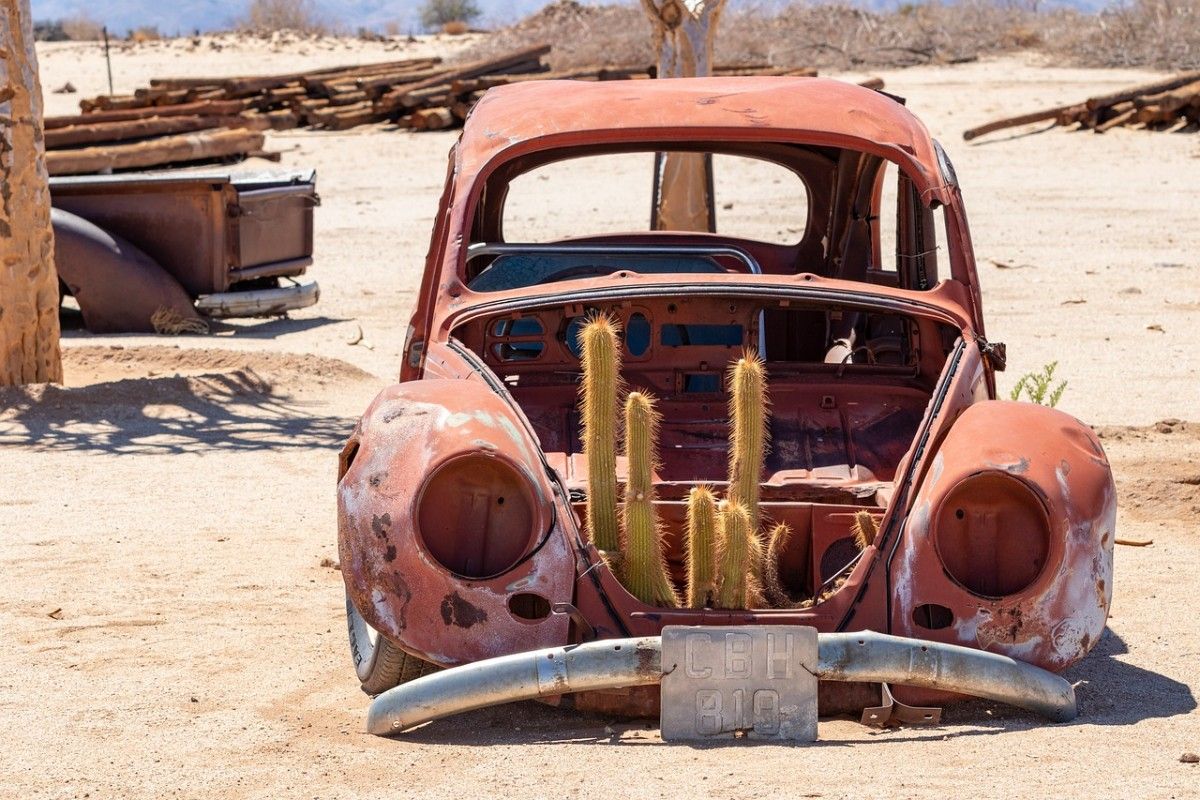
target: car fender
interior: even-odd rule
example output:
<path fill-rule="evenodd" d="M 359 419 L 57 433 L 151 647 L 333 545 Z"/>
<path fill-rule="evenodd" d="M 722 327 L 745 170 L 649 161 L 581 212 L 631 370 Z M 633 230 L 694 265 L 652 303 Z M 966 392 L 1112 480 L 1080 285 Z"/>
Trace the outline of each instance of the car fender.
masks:
<path fill-rule="evenodd" d="M 374 399 L 343 452 L 338 492 L 339 546 L 343 576 L 352 602 L 374 628 L 412 654 L 445 666 L 568 642 L 568 615 L 551 612 L 553 605 L 572 601 L 576 559 L 561 523 L 570 513 L 544 466 L 538 446 L 509 405 L 482 381 L 471 379 L 430 379 L 389 386 Z M 497 490 L 491 471 L 519 487 Z"/>
<path fill-rule="evenodd" d="M 51 218 L 55 236 L 55 262 L 59 276 L 78 303 L 88 330 L 96 333 L 157 332 L 150 319 L 161 309 L 172 311 L 178 320 L 202 322 L 189 296 L 177 280 L 153 259 L 130 242 L 105 230 L 83 218 L 60 209 L 52 209 Z"/>
<path fill-rule="evenodd" d="M 893 567 L 891 632 L 989 650 L 1057 671 L 1081 659 L 1098 640 L 1106 624 L 1112 596 L 1113 547 L 1115 540 L 1116 492 L 1109 464 L 1097 437 L 1087 426 L 1065 413 L 1034 404 L 992 400 L 972 404 L 957 419 L 939 447 L 913 501 Z"/>

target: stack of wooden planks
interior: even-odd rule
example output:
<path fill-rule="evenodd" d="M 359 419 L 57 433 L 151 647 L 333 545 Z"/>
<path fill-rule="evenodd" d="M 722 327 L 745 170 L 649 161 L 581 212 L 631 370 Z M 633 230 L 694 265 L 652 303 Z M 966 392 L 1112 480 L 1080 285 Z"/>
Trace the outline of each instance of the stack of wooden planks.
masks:
<path fill-rule="evenodd" d="M 371 123 L 389 123 L 412 130 L 436 130 L 461 126 L 471 108 L 488 88 L 535 79 L 622 80 L 654 77 L 653 66 L 586 66 L 552 73 L 543 60 L 552 47 L 540 44 L 490 58 L 446 65 L 435 57 L 267 76 L 211 78 L 158 78 L 129 95 L 103 95 L 82 100 L 80 115 L 46 118 L 47 164 L 52 175 L 78 174 L 258 155 L 272 157 L 262 150 L 266 131 L 307 127 L 340 131 Z M 717 76 L 772 75 L 815 76 L 814 69 L 773 67 L 766 64 L 732 64 L 715 67 Z M 863 84 L 880 89 L 883 81 L 872 79 Z"/>
<path fill-rule="evenodd" d="M 1081 103 L 1057 107 L 994 121 L 964 132 L 963 137 L 968 141 L 996 131 L 1047 121 L 1060 126 L 1074 126 L 1078 129 L 1103 133 L 1116 127 L 1124 126 L 1159 131 L 1173 131 L 1183 129 L 1200 130 L 1200 70 L 1176 75 L 1170 78 L 1087 99 Z"/>

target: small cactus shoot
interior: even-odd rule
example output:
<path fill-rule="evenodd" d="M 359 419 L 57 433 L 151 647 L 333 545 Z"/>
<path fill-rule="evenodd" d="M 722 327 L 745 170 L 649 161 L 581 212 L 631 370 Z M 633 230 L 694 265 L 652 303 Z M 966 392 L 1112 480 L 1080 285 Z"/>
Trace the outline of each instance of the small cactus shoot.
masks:
<path fill-rule="evenodd" d="M 759 504 L 761 475 L 763 470 L 768 436 L 768 402 L 765 383 L 765 370 L 762 360 L 751 351 L 747 351 L 729 370 L 729 384 L 731 428 L 728 499 L 743 508 L 749 518 L 751 530 L 757 536 L 760 521 Z"/>
<path fill-rule="evenodd" d="M 653 472 L 656 465 L 656 442 L 659 416 L 649 395 L 634 391 L 627 396 L 625 404 L 625 449 L 628 462 L 628 478 L 626 482 L 623 510 L 624 545 L 620 564 L 624 586 L 642 602 L 662 607 L 678 607 L 679 601 L 669 577 L 663 555 L 662 530 L 654 508 Z"/>
<path fill-rule="evenodd" d="M 735 501 L 729 501 L 724 504 L 721 515 L 721 525 L 723 533 L 720 580 L 717 592 L 717 608 L 740 609 L 759 608 L 764 606 L 756 576 L 761 569 L 762 551 L 761 542 L 751 525 L 749 514 L 745 508 Z"/>
<path fill-rule="evenodd" d="M 793 602 L 791 598 L 783 585 L 780 575 L 780 563 L 782 552 L 786 547 L 791 535 L 791 528 L 783 523 L 779 523 L 770 531 L 765 560 L 763 567 L 763 583 L 765 597 L 772 607 L 785 608 L 792 606 Z"/>
<path fill-rule="evenodd" d="M 859 550 L 864 550 L 875 542 L 878 532 L 878 526 L 875 518 L 869 511 L 861 510 L 856 513 L 851 529 L 855 543 Z"/>
<path fill-rule="evenodd" d="M 715 600 L 718 524 L 717 499 L 706 485 L 690 489 L 687 510 L 687 606 L 693 608 L 710 607 Z"/>
<path fill-rule="evenodd" d="M 618 548 L 616 449 L 617 396 L 620 389 L 620 374 L 618 328 L 617 321 L 606 315 L 597 315 L 584 326 L 579 335 L 583 376 L 581 389 L 584 453 L 587 464 L 587 492 L 586 505 L 589 536 L 597 549 L 616 555 Z"/>

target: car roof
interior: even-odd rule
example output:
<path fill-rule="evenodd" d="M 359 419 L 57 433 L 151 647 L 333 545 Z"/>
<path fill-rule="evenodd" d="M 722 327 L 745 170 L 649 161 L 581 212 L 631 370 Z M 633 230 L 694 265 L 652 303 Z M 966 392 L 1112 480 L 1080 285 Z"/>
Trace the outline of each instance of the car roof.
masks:
<path fill-rule="evenodd" d="M 847 82 L 823 78 L 762 76 L 598 81 L 526 81 L 490 89 L 475 106 L 466 123 L 458 153 L 459 176 L 474 175 L 496 161 L 535 150 L 626 142 L 673 140 L 802 141 L 806 143 L 875 151 L 909 163 L 929 187 L 943 184 L 935 149 L 927 129 L 909 110 L 891 96 Z"/>

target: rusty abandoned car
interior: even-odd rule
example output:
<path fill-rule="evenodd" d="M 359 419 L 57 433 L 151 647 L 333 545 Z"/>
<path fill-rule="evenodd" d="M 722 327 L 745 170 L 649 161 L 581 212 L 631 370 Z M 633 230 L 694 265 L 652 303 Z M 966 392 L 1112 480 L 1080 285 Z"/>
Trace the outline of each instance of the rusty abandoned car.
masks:
<path fill-rule="evenodd" d="M 374 696 L 368 729 L 386 735 L 452 713 L 530 697 L 618 715 L 662 713 L 664 738 L 814 738 L 817 713 L 854 711 L 875 722 L 933 719 L 937 705 L 967 694 L 1008 703 L 1060 721 L 1077 714 L 1072 686 L 1056 674 L 1085 656 L 1105 629 L 1111 596 L 1116 493 L 1104 451 L 1088 426 L 1050 407 L 996 400 L 995 371 L 1004 368 L 1004 346 L 986 341 L 980 291 L 960 188 L 947 154 L 898 98 L 842 82 L 808 78 L 702 78 L 624 83 L 528 82 L 490 90 L 472 112 L 451 161 L 398 380 L 373 400 L 340 455 L 339 545 L 353 656 L 363 689 Z M 638 230 L 565 209 L 556 226 L 509 213 L 521 191 L 540 191 L 546 169 L 566 176 L 585 213 L 600 201 L 606 172 L 572 167 L 599 158 L 638 158 L 656 198 L 621 196 Z M 795 200 L 798 218 L 732 230 L 739 209 L 718 196 L 723 189 Z M 667 197 L 666 185 L 697 164 L 708 170 L 697 191 Z"/>

